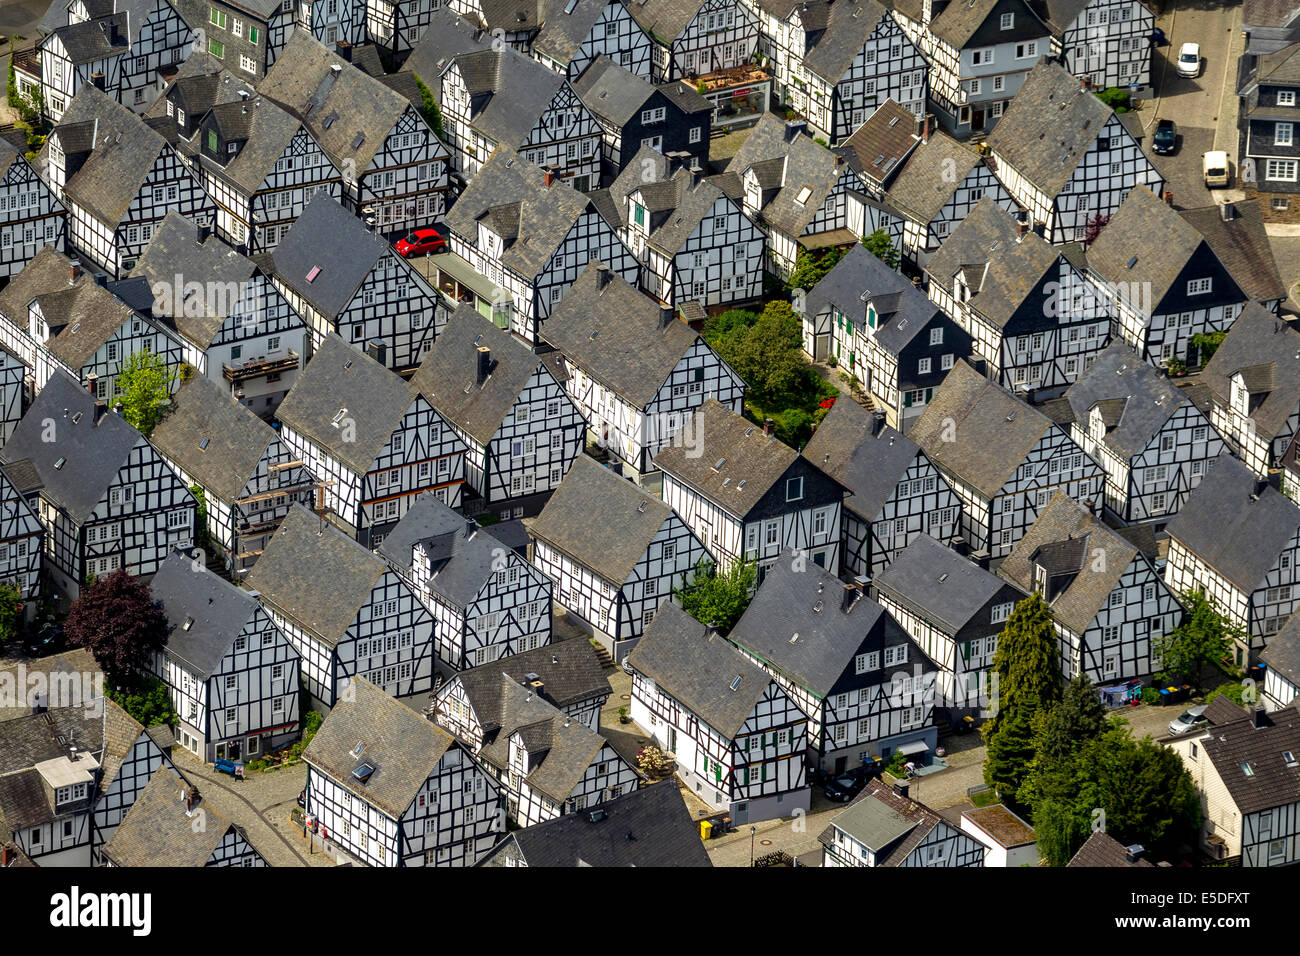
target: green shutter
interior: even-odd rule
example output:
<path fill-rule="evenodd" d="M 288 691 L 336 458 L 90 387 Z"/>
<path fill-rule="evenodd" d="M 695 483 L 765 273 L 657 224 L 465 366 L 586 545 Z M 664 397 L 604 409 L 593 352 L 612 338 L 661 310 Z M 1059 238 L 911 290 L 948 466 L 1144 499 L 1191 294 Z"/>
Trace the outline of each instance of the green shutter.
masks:
<path fill-rule="evenodd" d="M 259 39 L 259 32 L 257 26 L 250 26 L 249 38 L 252 43 L 256 44 Z"/>
<path fill-rule="evenodd" d="M 911 390 L 906 390 L 903 394 L 903 401 L 904 407 L 911 407 L 913 403 L 913 394 Z"/>
<path fill-rule="evenodd" d="M 767 779 L 767 764 L 763 763 L 761 766 L 761 781 L 765 782 Z"/>
<path fill-rule="evenodd" d="M 218 152 L 218 142 L 215 130 L 209 130 L 207 137 L 208 149 L 213 152 Z"/>

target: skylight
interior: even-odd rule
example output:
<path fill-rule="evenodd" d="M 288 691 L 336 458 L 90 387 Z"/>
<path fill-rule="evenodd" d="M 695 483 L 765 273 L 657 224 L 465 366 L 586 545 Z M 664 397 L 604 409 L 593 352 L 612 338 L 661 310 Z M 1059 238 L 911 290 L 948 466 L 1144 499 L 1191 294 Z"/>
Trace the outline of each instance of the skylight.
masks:
<path fill-rule="evenodd" d="M 811 187 L 803 186 L 796 197 L 796 202 L 799 204 L 805 204 L 810 197 L 812 192 Z"/>
<path fill-rule="evenodd" d="M 199 444 L 199 450 L 206 450 L 210 443 L 210 438 L 204 437 Z"/>
<path fill-rule="evenodd" d="M 1242 772 L 1248 777 L 1252 777 L 1255 775 L 1253 770 L 1248 762 L 1244 761 L 1241 764 Z"/>
<path fill-rule="evenodd" d="M 352 776 L 362 784 L 366 783 L 375 770 L 375 766 L 367 760 L 352 771 Z"/>
<path fill-rule="evenodd" d="M 321 267 L 317 266 L 313 266 L 306 275 L 306 282 L 313 282 L 317 278 L 321 271 Z"/>
<path fill-rule="evenodd" d="M 54 466 L 55 470 L 61 470 L 65 466 L 67 461 L 66 457 L 60 457 L 55 461 Z"/>
<path fill-rule="evenodd" d="M 336 427 L 339 425 L 346 413 L 346 407 L 341 407 L 331 420 L 331 424 Z"/>
<path fill-rule="evenodd" d="M 730 690 L 734 691 L 738 689 L 742 681 L 742 676 L 737 674 L 730 683 Z"/>

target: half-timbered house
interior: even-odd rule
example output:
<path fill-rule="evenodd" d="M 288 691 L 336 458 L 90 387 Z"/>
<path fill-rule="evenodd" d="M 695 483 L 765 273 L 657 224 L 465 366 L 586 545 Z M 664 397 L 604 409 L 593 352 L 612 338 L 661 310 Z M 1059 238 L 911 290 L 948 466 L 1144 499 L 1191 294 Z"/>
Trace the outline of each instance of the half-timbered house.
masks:
<path fill-rule="evenodd" d="M 466 444 L 415 387 L 355 350 L 335 335 L 326 339 L 278 410 L 281 440 L 322 486 L 321 501 L 360 542 L 373 549 L 407 510 L 417 493 L 428 490 L 450 507 L 460 507 L 465 474 Z"/>
<path fill-rule="evenodd" d="M 274 101 L 298 118 L 343 176 L 343 206 L 374 224 L 375 231 L 387 235 L 403 234 L 442 218 L 447 208 L 449 153 L 413 103 L 377 78 L 367 75 L 302 31 L 295 34 L 257 88 L 260 95 Z"/>
<path fill-rule="evenodd" d="M 915 537 L 871 582 L 871 596 L 886 609 L 938 667 L 936 696 L 952 723 L 966 716 L 977 718 L 990 713 L 993 702 L 988 681 L 1000 634 L 1023 593 L 1010 584 L 924 533 Z"/>
<path fill-rule="evenodd" d="M 692 443 L 673 442 L 656 454 L 655 463 L 663 475 L 662 498 L 706 546 L 714 562 L 724 569 L 743 561 L 757 563 L 760 582 L 766 570 L 792 549 L 808 556 L 814 564 L 836 575 L 840 566 L 843 528 L 841 510 L 846 488 L 793 449 L 776 440 L 770 429 L 753 424 L 711 398 L 698 408 L 682 430 Z"/>
<path fill-rule="evenodd" d="M 1105 504 L 1108 511 L 1125 524 L 1143 521 L 1163 522 L 1176 513 L 1225 447 L 1209 416 L 1167 378 L 1120 341 L 1098 354 L 1090 368 L 1066 391 L 1062 402 L 1054 403 L 1063 414 L 1053 416 L 1059 425 L 1068 426 L 1072 439 L 1106 470 Z"/>
<path fill-rule="evenodd" d="M 670 601 L 663 605 L 626 661 L 632 671 L 631 718 L 663 751 L 672 754 L 681 783 L 714 809 L 728 813 L 736 824 L 744 824 L 807 812 L 812 797 L 805 769 L 807 717 L 775 680 L 711 628 L 701 624 Z"/>
<path fill-rule="evenodd" d="M 14 430 L 24 413 L 26 387 L 31 371 L 19 356 L 4 346 L 0 346 L 0 447 Z M 10 334 L 0 333 L 0 339 L 5 339 L 14 334 L 14 330 L 4 330 Z M 0 310 L 0 329 L 4 326 L 4 313 Z"/>
<path fill-rule="evenodd" d="M 413 588 L 384 559 L 365 549 L 324 519 L 299 506 L 292 507 L 247 578 L 246 585 L 255 591 L 275 624 L 285 634 L 301 658 L 303 684 L 315 703 L 328 709 L 346 697 L 349 681 L 362 676 L 395 697 L 425 694 L 433 688 L 435 667 L 434 622 Z"/>
<path fill-rule="evenodd" d="M 419 365 L 445 324 L 449 311 L 436 290 L 409 261 L 399 255 L 387 241 L 370 231 L 328 195 L 316 195 L 272 254 L 275 286 L 309 327 L 314 348 L 322 350 L 332 333 L 390 370 L 410 371 Z M 331 242 L 321 242 L 322 235 L 331 237 Z"/>
<path fill-rule="evenodd" d="M 1265 667 L 1263 684 L 1259 702 L 1272 712 L 1291 706 L 1300 696 L 1300 617 L 1292 616 L 1278 633 L 1270 638 L 1266 647 L 1259 653 L 1259 661 Z"/>
<path fill-rule="evenodd" d="M 585 811 L 639 787 L 642 775 L 599 734 L 567 716 L 535 692 L 526 678 L 522 682 L 489 664 L 456 675 L 433 695 L 430 717 L 468 747 L 486 771 L 493 775 L 505 796 L 507 820 L 524 828 L 567 814 Z"/>
<path fill-rule="evenodd" d="M 818 838 L 822 846 L 822 867 L 984 867 L 985 848 L 982 843 L 951 825 L 929 807 L 909 799 L 905 788 L 899 793 L 880 781 L 874 779 L 845 810 L 835 816 Z"/>
<path fill-rule="evenodd" d="M 996 558 L 1008 554 L 1058 489 L 1091 508 L 1102 507 L 1106 474 L 1063 429 L 1040 412 L 1022 402 L 963 362 L 956 365 L 909 433 L 937 467 L 963 505 L 962 535 L 973 550 Z"/>
<path fill-rule="evenodd" d="M 805 295 L 802 321 L 804 350 L 817 362 L 832 358 L 870 397 L 873 408 L 884 412 L 890 425 L 905 432 L 911 420 L 918 416 L 955 363 L 972 357 L 973 335 L 938 308 L 901 273 L 890 268 L 863 245 L 857 244 Z"/>
<path fill-rule="evenodd" d="M 694 89 L 681 82 L 673 81 L 652 86 L 648 81 L 629 72 L 610 57 L 603 56 L 596 59 L 582 75 L 572 81 L 573 89 L 600 125 L 602 141 L 602 181 L 611 183 L 628 167 L 641 149 L 651 147 L 664 155 L 683 154 L 683 163 L 693 169 L 703 169 L 708 163 L 711 104 Z"/>
<path fill-rule="evenodd" d="M 1053 247 L 985 196 L 927 261 L 928 296 L 972 335 L 975 354 L 985 361 L 988 376 L 1009 391 L 1056 394 L 1076 380 L 1111 339 L 1109 298 L 1082 267 L 1081 250 Z"/>
<path fill-rule="evenodd" d="M 781 277 L 790 274 L 801 251 L 848 245 L 888 224 L 862 199 L 867 189 L 848 160 L 813 141 L 800 121 L 783 122 L 773 115 L 764 114 L 730 163 L 727 172 L 715 180 L 732 198 L 740 200 L 745 214 L 762 225 L 767 233 L 767 270 Z"/>
<path fill-rule="evenodd" d="M 49 244 L 62 252 L 67 238 L 67 209 L 52 189 L 42 180 L 24 154 L 9 142 L 0 138 L 0 284 L 6 283 L 23 270 L 41 248 Z"/>
<path fill-rule="evenodd" d="M 185 486 L 202 490 L 208 541 L 228 571 L 237 575 L 250 569 L 294 501 L 311 506 L 317 493 L 311 476 L 274 429 L 207 380 L 197 376 L 179 388 L 172 397 L 166 415 L 149 436 L 151 441 Z"/>
<path fill-rule="evenodd" d="M 1264 216 L 1273 221 L 1292 221 L 1295 216 L 1295 194 L 1300 188 L 1300 146 L 1295 137 L 1296 126 L 1300 119 L 1297 96 L 1300 87 L 1300 44 L 1293 28 L 1279 29 L 1260 30 L 1244 27 L 1248 40 L 1246 50 L 1240 61 L 1236 86 L 1239 105 L 1237 136 L 1238 178 L 1255 192 L 1255 200 Z M 1286 20 L 1294 20 L 1294 12 L 1283 4 L 1270 11 Z M 1270 42 L 1263 37 L 1271 34 L 1270 40 L 1279 36 L 1286 38 Z M 1253 4 L 1258 11 L 1265 8 L 1266 4 Z"/>
<path fill-rule="evenodd" d="M 576 280 L 543 329 L 544 339 L 561 354 L 555 367 L 564 371 L 566 389 L 585 419 L 592 440 L 616 459 L 616 467 L 640 478 L 658 468 L 655 458 L 668 444 L 694 439 L 684 432 L 693 412 L 709 398 L 738 413 L 744 400 L 745 382 L 695 332 L 666 307 L 659 306 L 599 262 L 593 262 Z"/>
<path fill-rule="evenodd" d="M 1262 305 L 1267 311 L 1277 314 L 1288 295 L 1287 285 L 1281 277 L 1260 208 L 1256 203 L 1226 201 L 1199 208 L 1179 210 L 1179 215 L 1202 235 L 1214 253 L 1228 270 L 1247 298 Z"/>
<path fill-rule="evenodd" d="M 426 492 L 417 499 L 379 547 L 379 553 L 413 589 L 434 619 L 438 670 L 445 676 L 547 645 L 551 639 L 552 582 L 489 530 L 480 528 Z"/>
<path fill-rule="evenodd" d="M 929 65 L 919 49 L 900 27 L 894 13 L 876 1 L 840 5 L 826 0 L 742 0 L 742 4 L 759 18 L 761 33 L 758 50 L 772 61 L 777 96 L 786 107 L 807 118 L 815 133 L 835 145 L 850 136 L 877 105 L 891 98 L 917 117 L 925 117 Z"/>
<path fill-rule="evenodd" d="M 628 8 L 633 18 L 652 40 L 651 77 L 656 82 L 701 77 L 748 63 L 757 49 L 760 32 L 759 18 L 739 0 L 633 0 Z"/>
<path fill-rule="evenodd" d="M 452 253 L 494 284 L 493 319 L 531 345 L 536 345 L 553 312 L 591 260 L 599 260 L 625 281 L 636 285 L 640 268 L 634 255 L 588 197 L 508 150 L 500 149 L 481 167 L 446 219 Z"/>
<path fill-rule="evenodd" d="M 358 36 L 352 40 L 351 46 L 359 45 L 365 39 L 386 51 L 389 56 L 400 57 L 409 52 L 429 29 L 434 20 L 434 13 L 443 7 L 441 0 L 365 0 L 365 28 L 363 36 Z M 341 54 L 349 47 L 341 39 L 336 45 Z"/>
<path fill-rule="evenodd" d="M 1019 94 L 987 140 L 998 176 L 1016 201 L 1027 210 L 1032 226 L 1048 241 L 1055 244 L 1084 240 L 1093 221 L 1104 224 L 1136 186 L 1145 186 L 1157 195 L 1163 192 L 1164 180 L 1120 116 L 1056 63 L 1042 62 L 1028 74 Z"/>
<path fill-rule="evenodd" d="M 673 590 L 691 582 L 697 564 L 709 554 L 702 543 L 669 507 L 585 456 L 579 456 L 528 532 L 533 540 L 532 564 L 553 582 L 556 603 L 567 611 L 569 620 L 588 630 L 618 662 L 624 659 Z"/>
<path fill-rule="evenodd" d="M 95 87 L 84 87 L 71 102 L 37 157 L 48 184 L 68 209 L 68 242 L 112 278 L 119 278 L 131 270 L 168 213 L 174 211 L 198 223 L 212 223 L 217 208 L 199 180 L 168 141 L 128 109 L 113 102 Z"/>
<path fill-rule="evenodd" d="M 1249 299 L 1204 236 L 1189 222 L 1145 188 L 1133 188 L 1087 251 L 1087 269 L 1108 301 L 1113 331 L 1155 367 L 1173 360 L 1199 365 L 1200 352 L 1192 342 L 1193 336 L 1229 330 Z"/>
<path fill-rule="evenodd" d="M 150 670 L 165 684 L 179 723 L 176 734 L 181 745 L 205 761 L 250 759 L 280 748 L 295 740 L 299 731 L 300 656 L 253 594 L 234 586 L 206 568 L 202 552 L 175 551 L 163 562 L 150 582 L 150 593 L 166 617 L 170 635 L 164 648 L 154 652 Z"/>
<path fill-rule="evenodd" d="M 411 381 L 466 445 L 464 511 L 469 515 L 487 512 L 504 519 L 535 515 L 561 481 L 575 457 L 583 450 L 587 422 L 550 365 L 506 331 L 480 316 L 470 305 L 461 304 Z"/>
<path fill-rule="evenodd" d="M 1035 0 L 1034 10 L 1052 31 L 1052 54 L 1059 57 L 1066 70 L 1095 89 L 1150 87 L 1155 15 L 1152 8 L 1139 0 Z"/>
<path fill-rule="evenodd" d="M 936 746 L 935 707 L 936 665 L 879 604 L 864 595 L 856 585 L 845 585 L 829 571 L 806 565 L 797 552 L 788 552 L 770 571 L 728 639 L 772 676 L 808 717 L 807 738 L 809 762 L 834 775 L 889 759 L 896 751 L 910 757 L 930 752 Z"/>
<path fill-rule="evenodd" d="M 1037 591 L 1050 608 L 1058 642 L 1061 674 L 1068 679 L 1084 674 L 1094 686 L 1147 677 L 1161 668 L 1160 641 L 1181 623 L 1183 611 L 1177 597 L 1161 579 L 1148 559 L 1136 548 L 1059 490 L 1050 503 L 1000 566 L 998 573 L 1026 593 Z"/>
<path fill-rule="evenodd" d="M 619 0 L 546 0 L 539 29 L 530 44 L 532 56 L 544 65 L 567 76 L 570 81 L 576 80 L 602 55 L 637 77 L 648 81 L 651 76 L 651 39 L 628 11 L 635 0 Z"/>
<path fill-rule="evenodd" d="M 184 19 L 202 33 L 202 42 L 195 47 L 222 61 L 231 72 L 248 81 L 254 81 L 265 73 L 283 47 L 285 33 L 292 28 L 294 1 L 270 0 L 171 0 Z"/>
<path fill-rule="evenodd" d="M 263 268 L 180 215 L 170 213 L 130 276 L 146 280 L 152 299 L 149 315 L 179 332 L 185 362 L 249 410 L 268 420 L 295 381 L 305 357 L 310 351 L 310 336 L 301 318 L 291 308 Z"/>
<path fill-rule="evenodd" d="M 1179 595 L 1199 589 L 1217 605 L 1217 609 L 1244 631 L 1244 637 L 1234 639 L 1233 658 L 1239 668 L 1253 664 L 1255 653 L 1280 631 L 1300 601 L 1300 507 L 1259 479 L 1246 466 L 1225 452 L 1165 529 L 1170 539 L 1164 581 Z"/>
<path fill-rule="evenodd" d="M 272 42 L 280 49 L 287 44 L 299 25 L 331 50 L 341 43 L 360 44 L 368 38 L 368 0 L 294 0 L 296 8 L 292 26 L 287 28 L 283 43 L 279 43 L 274 37 Z"/>
<path fill-rule="evenodd" d="M 887 566 L 915 538 L 924 533 L 946 544 L 960 537 L 962 503 L 920 447 L 888 425 L 880 413 L 872 413 L 856 403 L 845 399 L 836 401 L 803 450 L 802 455 L 817 468 L 846 487 L 849 492 L 842 506 L 842 574 L 867 581 Z"/>
<path fill-rule="evenodd" d="M 642 260 L 641 288 L 652 297 L 675 311 L 707 309 L 756 301 L 763 296 L 765 245 L 764 233 L 741 211 L 740 204 L 687 164 L 686 155 L 665 156 L 645 144 L 608 190 L 608 216 L 624 242 Z"/>
<path fill-rule="evenodd" d="M 196 527 L 196 500 L 144 436 L 61 371 L 52 376 L 0 453 L 0 458 L 8 467 L 27 460 L 40 484 L 38 514 L 45 532 L 45 565 L 59 591 L 74 599 L 86 579 L 121 569 L 132 575 L 152 575 L 173 549 L 193 547 Z"/>
<path fill-rule="evenodd" d="M 357 678 L 349 686 L 349 693 L 334 707 L 302 755 L 308 766 L 305 808 L 330 841 L 357 862 L 369 866 L 473 866 L 500 838 L 505 826 L 500 789 L 494 779 L 451 734 L 378 689 L 368 680 Z"/>
<path fill-rule="evenodd" d="M 29 486 L 34 477 L 30 468 L 24 466 L 0 464 L 0 581 L 17 588 L 19 600 L 26 602 L 23 616 L 29 620 L 34 617 L 35 601 L 40 595 L 41 572 L 44 549 L 44 531 L 29 496 L 34 492 Z"/>

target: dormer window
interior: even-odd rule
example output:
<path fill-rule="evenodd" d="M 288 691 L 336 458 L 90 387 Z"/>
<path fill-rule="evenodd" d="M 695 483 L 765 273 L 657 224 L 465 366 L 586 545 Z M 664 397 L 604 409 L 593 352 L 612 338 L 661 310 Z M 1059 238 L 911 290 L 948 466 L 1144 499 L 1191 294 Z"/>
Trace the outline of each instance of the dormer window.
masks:
<path fill-rule="evenodd" d="M 1279 90 L 1277 93 L 1277 106 L 1292 107 L 1296 105 L 1296 94 L 1294 90 Z"/>
<path fill-rule="evenodd" d="M 79 801 L 86 799 L 87 793 L 87 784 L 83 782 L 61 787 L 56 790 L 56 806 Z"/>

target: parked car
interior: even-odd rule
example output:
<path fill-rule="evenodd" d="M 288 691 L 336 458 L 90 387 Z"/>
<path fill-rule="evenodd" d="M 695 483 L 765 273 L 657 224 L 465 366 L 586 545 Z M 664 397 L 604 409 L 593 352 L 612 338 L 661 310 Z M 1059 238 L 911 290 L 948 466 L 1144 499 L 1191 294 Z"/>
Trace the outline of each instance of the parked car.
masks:
<path fill-rule="evenodd" d="M 1158 119 L 1152 142 L 1153 151 L 1158 154 L 1169 155 L 1174 153 L 1177 139 L 1175 123 L 1170 119 Z"/>
<path fill-rule="evenodd" d="M 416 230 L 397 242 L 395 247 L 399 254 L 404 257 L 431 253 L 436 254 L 446 252 L 448 248 L 446 240 L 442 234 L 435 228 L 430 227 Z"/>
<path fill-rule="evenodd" d="M 865 779 L 859 775 L 851 774 L 843 774 L 828 782 L 824 790 L 824 795 L 833 802 L 847 802 L 853 799 L 865 786 Z"/>
<path fill-rule="evenodd" d="M 1215 150 L 1206 152 L 1203 157 L 1203 174 L 1206 188 L 1226 187 L 1229 185 L 1228 158 L 1226 151 Z"/>
<path fill-rule="evenodd" d="M 1180 48 L 1177 64 L 1177 75 L 1188 78 L 1194 78 L 1199 75 L 1201 63 L 1200 57 L 1199 44 L 1194 42 L 1184 42 Z"/>
<path fill-rule="evenodd" d="M 1170 735 L 1177 736 L 1208 725 L 1208 720 L 1204 715 L 1207 708 L 1205 704 L 1186 709 L 1179 717 L 1169 722 L 1168 728 Z"/>
<path fill-rule="evenodd" d="M 51 621 L 45 624 L 24 642 L 24 650 L 30 657 L 43 657 L 59 653 L 64 649 L 65 642 L 62 626 Z"/>

